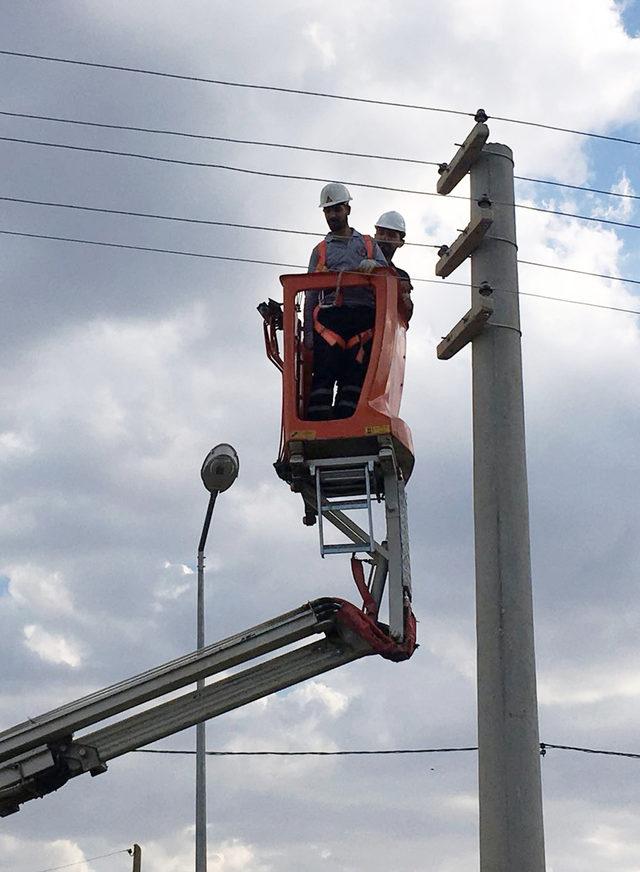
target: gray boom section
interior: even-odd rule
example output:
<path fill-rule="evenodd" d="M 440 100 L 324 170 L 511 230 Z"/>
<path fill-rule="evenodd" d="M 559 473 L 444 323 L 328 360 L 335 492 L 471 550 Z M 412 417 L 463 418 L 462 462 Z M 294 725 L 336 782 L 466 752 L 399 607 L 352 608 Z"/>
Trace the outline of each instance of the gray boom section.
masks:
<path fill-rule="evenodd" d="M 80 737 L 72 742 L 69 738 L 50 748 L 40 748 L 12 760 L 0 768 L 0 817 L 18 811 L 20 804 L 56 790 L 72 778 L 88 771 L 93 775 L 106 771 L 108 761 L 209 719 L 351 662 L 374 652 L 370 645 L 353 631 L 335 624 L 326 638 L 290 651 L 200 689 Z"/>
<path fill-rule="evenodd" d="M 207 686 L 201 691 L 186 695 L 79 738 L 81 745 L 95 748 L 102 763 L 185 729 L 197 723 L 217 716 L 370 654 L 372 650 L 368 644 L 354 635 L 352 642 L 347 643 L 342 639 L 337 643 L 324 639 L 286 653 Z"/>
<path fill-rule="evenodd" d="M 325 630 L 329 626 L 335 609 L 321 600 L 313 602 L 204 648 L 94 693 L 18 725 L 0 734 L 0 762 L 11 759 L 29 750 L 71 735 L 76 731 L 179 688 Z"/>

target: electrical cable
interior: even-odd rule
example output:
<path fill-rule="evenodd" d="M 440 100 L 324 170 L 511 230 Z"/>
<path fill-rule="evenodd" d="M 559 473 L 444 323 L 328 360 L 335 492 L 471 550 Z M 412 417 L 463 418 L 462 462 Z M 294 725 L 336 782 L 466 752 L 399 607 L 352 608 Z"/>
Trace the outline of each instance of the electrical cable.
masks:
<path fill-rule="evenodd" d="M 132 152 L 48 142 L 12 137 L 0 136 L 0 141 L 10 142 L 89 153 L 103 154 L 179 165 L 217 169 L 264 177 L 327 183 L 333 181 L 330 179 L 249 169 L 222 164 L 163 157 Z M 543 213 L 632 229 L 640 229 L 640 225 L 603 218 L 589 216 L 518 203 L 512 204 L 493 201 L 497 205 L 513 205 L 517 208 Z M 435 197 L 442 196 L 435 192 L 350 181 L 344 183 L 353 187 Z M 448 194 L 447 199 L 464 200 L 469 201 L 469 196 Z"/>
<path fill-rule="evenodd" d="M 6 111 L 0 111 L 0 115 L 12 117 L 61 123 L 106 129 L 110 129 L 166 135 L 191 139 L 285 149 L 316 153 L 374 159 L 429 166 L 440 166 L 439 162 L 375 154 L 372 154 L 290 144 L 199 134 L 163 129 L 106 123 L 92 122 L 81 120 Z"/>
<path fill-rule="evenodd" d="M 283 93 L 287 94 L 319 97 L 359 103 L 429 111 L 462 116 L 474 117 L 475 113 L 464 112 L 464 111 L 397 102 L 335 94 L 283 87 L 245 83 L 145 69 L 71 59 L 5 50 L 0 50 L 0 55 L 10 56 L 87 67 L 146 75 L 177 80 L 213 84 L 221 86 Z"/>
<path fill-rule="evenodd" d="M 597 273 L 573 268 L 565 267 L 520 259 L 518 259 L 518 263 L 537 267 L 550 269 L 582 275 L 627 283 L 632 284 L 640 285 L 640 280 L 636 279 Z"/>
<path fill-rule="evenodd" d="M 564 188 L 614 197 L 619 198 L 633 200 L 640 200 L 640 195 L 611 191 L 567 183 L 524 176 L 514 175 L 514 179 L 527 182 Z"/>
<path fill-rule="evenodd" d="M 11 137 L 0 136 L 0 141 L 13 142 L 30 145 L 123 157 L 134 158 L 151 161 L 188 166 L 218 169 L 266 177 L 327 183 L 333 179 L 320 178 L 256 170 L 215 163 L 192 161 L 174 158 L 168 158 L 152 155 L 99 148 L 48 142 Z M 425 196 L 440 197 L 439 193 L 348 181 L 344 183 L 356 187 L 403 193 L 416 194 Z M 448 199 L 469 200 L 468 196 L 449 194 Z"/>
<path fill-rule="evenodd" d="M 588 216 L 559 210 L 555 210 L 518 203 L 514 203 L 516 208 L 559 216 L 573 218 L 591 222 L 622 227 L 630 229 L 640 229 L 640 225 L 600 217 Z M 497 205 L 509 205 L 495 201 Z"/>
<path fill-rule="evenodd" d="M 286 149 L 308 152 L 382 160 L 429 166 L 440 166 L 441 162 L 402 157 L 346 151 L 281 143 L 199 134 L 163 129 L 97 122 L 0 110 L 0 115 L 12 117 L 100 128 L 157 134 L 201 140 Z M 524 176 L 514 175 L 515 180 L 576 190 L 613 197 L 640 201 L 640 195 L 629 194 L 567 183 Z"/>
<path fill-rule="evenodd" d="M 76 204 L 19 198 L 0 195 L 0 201 L 22 204 L 43 206 L 96 213 L 148 218 L 171 221 L 204 225 L 222 226 L 235 228 L 317 237 L 324 237 L 323 233 L 265 226 L 220 221 L 142 212 L 94 207 Z M 433 243 L 405 243 L 409 246 L 440 249 L 440 245 Z"/>
<path fill-rule="evenodd" d="M 316 237 L 322 237 L 323 233 L 291 229 L 212 220 L 135 211 L 112 209 L 101 207 L 93 207 L 79 204 L 37 200 L 0 195 L 0 201 L 30 205 L 34 205 L 103 214 L 108 214 L 137 217 L 202 225 L 220 226 L 241 229 L 262 231 Z M 538 262 L 518 259 L 518 263 L 543 268 L 551 269 L 627 283 L 640 285 L 640 280 L 618 276 L 614 276 Z M 423 243 L 407 242 L 407 246 L 439 249 L 441 246 L 435 243 Z"/>
<path fill-rule="evenodd" d="M 123 853 L 129 853 L 130 849 L 122 849 L 110 853 L 88 858 L 59 866 L 53 867 L 48 867 L 47 869 L 37 870 L 37 872 L 56 872 L 59 870 L 70 868 L 79 865 L 88 863 L 97 860 L 114 856 Z"/>
<path fill-rule="evenodd" d="M 380 756 L 462 752 L 477 751 L 477 746 L 464 747 L 405 749 L 394 749 L 382 750 L 378 749 L 366 750 L 320 751 L 205 751 L 205 755 L 218 757 L 231 756 L 260 757 L 274 756 L 279 757 L 333 757 L 356 756 Z M 196 755 L 196 750 L 136 749 L 136 753 L 176 755 Z"/>
<path fill-rule="evenodd" d="M 332 757 L 355 756 L 382 756 L 469 752 L 478 750 L 478 746 L 401 749 L 364 749 L 331 751 L 277 751 L 273 750 L 251 751 L 205 751 L 207 756 L 222 757 L 226 756 L 245 757 Z M 540 742 L 540 755 L 545 756 L 547 749 L 564 750 L 592 754 L 636 759 L 640 759 L 640 754 L 636 753 L 589 748 Z M 191 756 L 196 754 L 196 750 L 148 749 L 136 749 L 136 753 L 171 755 L 186 755 Z"/>
<path fill-rule="evenodd" d="M 370 750 L 340 751 L 205 751 L 206 757 L 356 757 L 375 756 L 380 757 L 404 754 L 452 754 L 461 751 L 478 751 L 477 744 L 463 748 L 391 748 L 387 750 L 374 749 Z M 155 754 L 194 755 L 196 751 L 176 751 L 160 748 L 136 748 L 136 754 Z"/>
<path fill-rule="evenodd" d="M 380 106 L 385 106 L 440 113 L 475 118 L 476 113 L 448 108 L 438 107 L 315 91 L 232 81 L 180 74 L 134 67 L 130 67 L 29 53 L 6 50 L 0 50 L 0 55 L 101 69 L 147 75 L 164 78 L 238 88 L 324 98 Z M 502 116 L 492 115 L 494 120 L 537 128 L 632 145 L 640 145 L 640 141 L 588 131 Z"/>
<path fill-rule="evenodd" d="M 615 751 L 574 746 L 545 743 L 540 743 L 541 751 L 543 757 L 548 748 L 559 750 L 575 751 L 590 754 L 612 756 L 625 758 L 640 759 L 640 754 L 638 753 Z"/>
<path fill-rule="evenodd" d="M 228 256 L 147 246 L 65 237 L 54 235 L 12 231 L 0 228 L 0 234 L 9 236 L 49 240 L 99 246 L 103 247 L 159 253 L 195 258 L 210 259 L 264 265 L 275 266 L 304 271 L 306 267 L 304 265 Z M 517 292 L 507 289 L 493 289 L 500 292 L 570 304 L 636 315 L 640 315 L 640 310 L 612 306 L 584 301 L 567 299 L 538 293 L 521 291 Z M 473 287 L 466 283 L 455 282 L 413 277 L 411 281 L 436 284 L 440 286 L 456 286 L 468 288 Z"/>

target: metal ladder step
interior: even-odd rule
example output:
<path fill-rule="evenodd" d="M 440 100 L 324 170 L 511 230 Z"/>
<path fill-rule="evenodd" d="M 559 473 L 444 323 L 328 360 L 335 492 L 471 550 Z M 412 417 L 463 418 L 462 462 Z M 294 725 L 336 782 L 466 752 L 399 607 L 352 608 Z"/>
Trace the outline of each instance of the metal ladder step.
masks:
<path fill-rule="evenodd" d="M 365 500 L 327 500 L 321 507 L 323 515 L 328 512 L 337 510 L 342 511 L 351 510 L 368 509 L 368 502 Z"/>
<path fill-rule="evenodd" d="M 320 550 L 322 558 L 328 554 L 365 552 L 372 554 L 375 550 L 372 510 L 372 480 L 374 469 L 372 458 L 344 458 L 343 460 L 317 461 L 314 468 L 316 484 L 316 502 L 318 510 Z M 323 520 L 332 513 L 351 510 L 368 511 L 368 540 L 360 543 L 325 543 Z M 354 499 L 345 499 L 339 497 L 357 497 Z"/>

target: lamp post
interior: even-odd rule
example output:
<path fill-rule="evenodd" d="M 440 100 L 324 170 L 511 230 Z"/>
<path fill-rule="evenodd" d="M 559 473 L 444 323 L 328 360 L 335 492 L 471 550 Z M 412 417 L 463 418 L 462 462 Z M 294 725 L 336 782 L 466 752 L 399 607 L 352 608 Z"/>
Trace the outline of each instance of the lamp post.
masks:
<path fill-rule="evenodd" d="M 228 489 L 234 483 L 239 471 L 239 460 L 235 449 L 229 444 L 223 443 L 214 447 L 205 458 L 201 471 L 201 478 L 210 495 L 198 548 L 197 561 L 197 650 L 203 649 L 205 642 L 204 585 L 204 551 L 214 508 L 218 494 Z M 196 807 L 195 830 L 195 872 L 207 872 L 206 759 L 206 722 L 196 725 Z M 204 689 L 204 679 L 197 681 L 197 691 Z"/>

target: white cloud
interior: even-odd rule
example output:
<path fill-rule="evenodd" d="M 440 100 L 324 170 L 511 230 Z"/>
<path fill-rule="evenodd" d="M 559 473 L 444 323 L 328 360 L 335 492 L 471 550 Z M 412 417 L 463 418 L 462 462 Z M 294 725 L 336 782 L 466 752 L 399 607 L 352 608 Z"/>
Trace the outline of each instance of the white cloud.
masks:
<path fill-rule="evenodd" d="M 636 203 L 632 198 L 635 194 L 634 187 L 625 170 L 623 169 L 620 174 L 618 181 L 612 184 L 610 190 L 614 193 L 626 196 L 617 198 L 606 198 L 609 203 L 596 206 L 593 210 L 593 216 L 620 222 L 629 222 L 634 210 Z"/>
<path fill-rule="evenodd" d="M 187 827 L 177 833 L 173 832 L 164 839 L 146 842 L 143 847 L 143 867 L 151 872 L 182 872 L 193 865 L 194 837 L 193 827 Z M 213 840 L 209 834 L 207 849 L 207 867 L 214 872 L 271 872 L 275 868 L 262 857 L 254 847 L 237 838 Z"/>
<path fill-rule="evenodd" d="M 85 852 L 74 841 L 67 839 L 57 839 L 49 841 L 36 839 L 31 840 L 8 835 L 0 835 L 0 868 L 5 872 L 9 872 L 15 870 L 43 868 L 47 865 L 60 866 L 72 866 L 80 872 L 93 872 L 96 868 L 85 861 Z"/>
<path fill-rule="evenodd" d="M 331 688 L 322 682 L 312 680 L 306 683 L 294 692 L 293 696 L 302 703 L 304 707 L 318 703 L 320 703 L 333 719 L 340 715 L 344 714 L 349 704 L 349 699 L 347 695 Z"/>
<path fill-rule="evenodd" d="M 4 462 L 18 457 L 32 454 L 35 450 L 35 446 L 30 438 L 25 434 L 9 431 L 0 433 L 0 462 Z"/>
<path fill-rule="evenodd" d="M 82 660 L 81 652 L 78 645 L 72 641 L 59 634 L 50 633 L 38 625 L 26 625 L 23 630 L 26 646 L 44 660 L 56 664 L 64 664 L 73 668 L 80 667 Z"/>
<path fill-rule="evenodd" d="M 159 600 L 166 601 L 173 601 L 178 599 L 186 593 L 192 588 L 193 581 L 189 577 L 194 575 L 194 571 L 190 567 L 185 564 L 173 564 L 165 560 L 164 569 L 164 573 L 160 579 L 155 591 L 155 595 Z"/>
<path fill-rule="evenodd" d="M 304 34 L 308 38 L 319 53 L 324 67 L 327 68 L 334 65 L 336 61 L 336 53 L 329 29 L 321 23 L 317 22 L 313 22 L 305 29 Z"/>
<path fill-rule="evenodd" d="M 38 613 L 68 615 L 74 612 L 72 595 L 61 572 L 48 570 L 32 564 L 13 565 L 9 564 L 3 568 L 3 573 L 9 577 L 9 593 L 21 605 L 26 606 Z"/>

